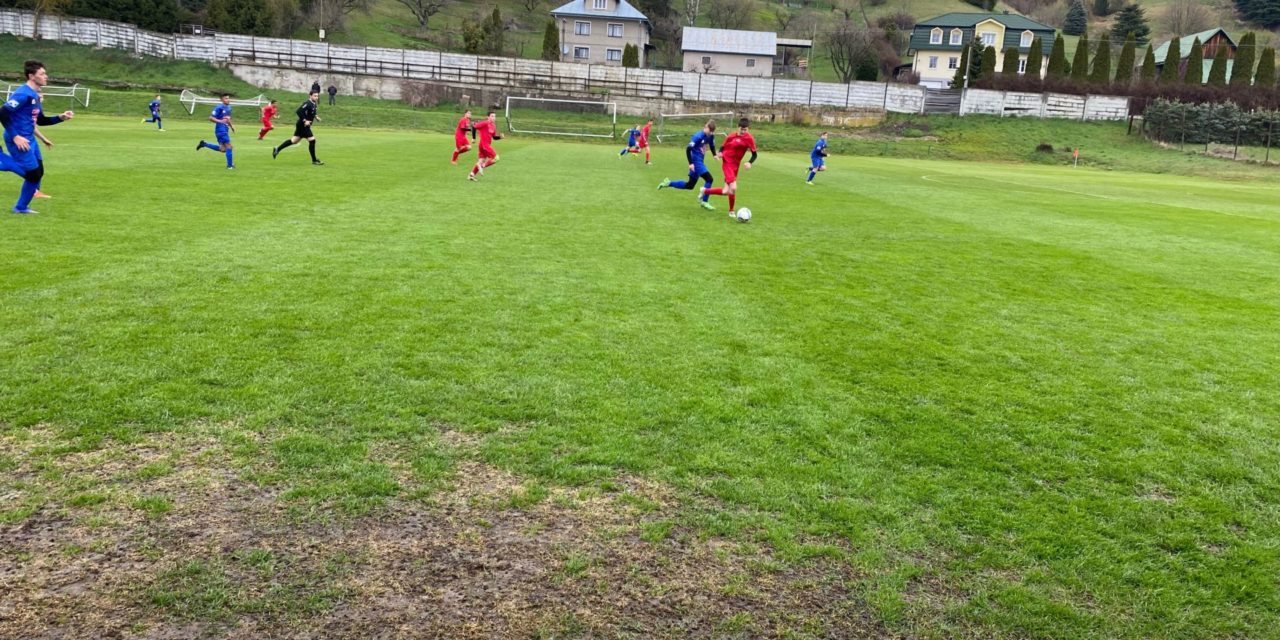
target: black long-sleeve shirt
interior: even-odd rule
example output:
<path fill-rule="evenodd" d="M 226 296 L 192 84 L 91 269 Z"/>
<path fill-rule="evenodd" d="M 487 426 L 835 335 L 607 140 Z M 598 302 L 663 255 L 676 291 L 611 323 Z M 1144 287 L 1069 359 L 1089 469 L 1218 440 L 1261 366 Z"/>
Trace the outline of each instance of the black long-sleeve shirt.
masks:
<path fill-rule="evenodd" d="M 309 121 L 314 122 L 317 115 L 317 108 L 315 103 L 308 99 L 297 109 L 296 113 L 300 121 Z"/>

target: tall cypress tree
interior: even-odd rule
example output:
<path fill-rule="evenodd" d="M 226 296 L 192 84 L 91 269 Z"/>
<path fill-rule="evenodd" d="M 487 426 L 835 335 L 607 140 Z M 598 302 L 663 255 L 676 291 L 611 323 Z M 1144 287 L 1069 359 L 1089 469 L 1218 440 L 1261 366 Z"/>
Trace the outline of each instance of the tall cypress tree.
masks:
<path fill-rule="evenodd" d="M 544 33 L 541 56 L 542 60 L 555 61 L 560 60 L 560 48 L 558 32 L 554 20 L 549 20 L 546 26 Z"/>
<path fill-rule="evenodd" d="M 997 55 L 995 46 L 985 46 L 982 50 L 980 67 L 978 77 L 990 77 L 994 75 L 996 63 L 996 57 Z"/>
<path fill-rule="evenodd" d="M 1126 36 L 1118 61 L 1114 81 L 1116 85 L 1123 87 L 1127 86 L 1131 83 L 1133 76 L 1136 51 L 1136 40 L 1134 35 L 1131 33 Z"/>
<path fill-rule="evenodd" d="M 1225 86 L 1227 81 L 1226 72 L 1228 57 L 1227 46 L 1219 46 L 1216 51 L 1210 71 L 1208 81 L 1209 86 Z"/>
<path fill-rule="evenodd" d="M 1181 79 L 1181 62 L 1180 39 L 1175 36 L 1169 43 L 1163 66 L 1159 78 L 1160 84 L 1178 84 Z"/>
<path fill-rule="evenodd" d="M 1067 35 L 1083 35 L 1087 29 L 1087 14 L 1085 9 L 1081 0 L 1071 0 L 1065 20 L 1063 25 L 1062 32 Z"/>
<path fill-rule="evenodd" d="M 1067 64 L 1065 56 L 1064 39 L 1060 36 L 1056 36 L 1052 46 L 1049 62 L 1046 73 L 1046 77 L 1062 78 L 1067 76 Z"/>
<path fill-rule="evenodd" d="M 1150 84 L 1155 82 L 1157 77 L 1157 68 L 1154 56 L 1154 47 L 1148 46 L 1145 53 L 1139 76 L 1141 81 L 1145 84 Z"/>
<path fill-rule="evenodd" d="M 1088 35 L 1087 32 L 1081 35 L 1072 61 L 1071 76 L 1072 80 L 1079 82 L 1084 82 L 1088 79 L 1089 71 L 1089 50 Z"/>
<path fill-rule="evenodd" d="M 1091 84 L 1100 87 L 1109 86 L 1111 74 L 1110 51 L 1110 41 L 1104 36 L 1099 42 L 1094 57 L 1092 70 L 1088 79 Z"/>
<path fill-rule="evenodd" d="M 1265 47 L 1260 54 L 1255 77 L 1255 85 L 1266 89 L 1270 89 L 1274 87 L 1276 83 L 1276 64 L 1275 66 L 1276 53 L 1275 49 L 1271 47 Z"/>
<path fill-rule="evenodd" d="M 1191 46 L 1187 59 L 1186 68 L 1183 80 L 1183 84 L 1194 86 L 1198 86 L 1204 83 L 1203 68 L 1203 46 L 1199 38 L 1196 38 Z"/>
<path fill-rule="evenodd" d="M 1252 31 L 1245 34 L 1238 45 L 1235 55 L 1230 81 L 1231 86 L 1249 86 L 1253 77 L 1253 69 L 1257 51 L 1256 36 Z"/>
<path fill-rule="evenodd" d="M 1021 57 L 1017 47 L 1010 46 L 1005 48 L 1002 63 L 1001 75 L 1013 76 L 1018 74 L 1018 67 Z"/>
<path fill-rule="evenodd" d="M 1034 37 L 1030 50 L 1028 54 L 1026 69 L 1026 74 L 1039 80 L 1043 62 L 1043 44 L 1040 37 Z"/>
<path fill-rule="evenodd" d="M 970 47 L 966 45 L 963 49 L 959 65 L 956 69 L 951 85 L 952 88 L 963 88 L 966 70 L 969 64 L 969 55 Z"/>

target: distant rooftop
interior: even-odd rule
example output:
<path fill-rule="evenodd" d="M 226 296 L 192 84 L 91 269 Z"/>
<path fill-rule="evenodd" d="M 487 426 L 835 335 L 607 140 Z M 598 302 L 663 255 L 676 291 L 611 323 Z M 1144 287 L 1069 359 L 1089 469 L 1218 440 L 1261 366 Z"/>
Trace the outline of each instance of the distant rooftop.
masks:
<path fill-rule="evenodd" d="M 1179 37 L 1179 50 L 1181 58 L 1187 58 L 1191 48 L 1197 38 L 1204 44 L 1220 31 L 1233 46 L 1237 45 L 1222 28 L 1218 27 L 1185 36 Z M 1163 64 L 1167 55 L 1172 40 L 1163 43 L 1157 47 L 1153 54 L 1156 64 Z"/>
<path fill-rule="evenodd" d="M 768 56 L 776 56 L 778 40 L 776 32 L 750 31 L 688 27 L 684 27 L 682 34 L 682 50 L 689 51 Z"/>
<path fill-rule="evenodd" d="M 562 15 L 588 17 L 611 17 L 623 19 L 639 20 L 648 23 L 648 18 L 625 0 L 617 0 L 617 8 L 613 11 L 606 11 L 589 9 L 586 4 L 587 0 L 572 0 L 550 11 L 551 15 Z"/>

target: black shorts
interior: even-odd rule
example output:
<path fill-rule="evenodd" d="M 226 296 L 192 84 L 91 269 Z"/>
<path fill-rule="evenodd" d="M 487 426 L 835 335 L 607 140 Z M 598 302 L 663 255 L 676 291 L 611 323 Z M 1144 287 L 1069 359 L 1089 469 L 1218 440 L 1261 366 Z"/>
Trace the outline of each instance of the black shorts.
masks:
<path fill-rule="evenodd" d="M 308 139 L 313 137 L 313 134 L 309 125 L 305 125 L 300 121 L 296 123 L 293 137 L 304 139 Z"/>

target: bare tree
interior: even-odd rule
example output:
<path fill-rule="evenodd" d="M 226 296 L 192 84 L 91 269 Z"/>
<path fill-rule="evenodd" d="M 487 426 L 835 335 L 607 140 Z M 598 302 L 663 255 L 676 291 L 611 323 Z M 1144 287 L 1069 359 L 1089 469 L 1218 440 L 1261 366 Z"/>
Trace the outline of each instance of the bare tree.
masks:
<path fill-rule="evenodd" d="M 832 10 L 842 15 L 845 22 L 851 21 L 856 13 L 861 15 L 864 26 L 869 27 L 870 23 L 863 4 L 863 0 L 833 0 L 832 5 Z"/>
<path fill-rule="evenodd" d="M 844 21 L 825 36 L 823 43 L 831 60 L 834 69 L 844 83 L 856 80 L 874 80 L 879 76 L 889 77 L 899 59 L 891 44 L 887 42 L 879 31 L 859 26 L 850 21 Z"/>
<path fill-rule="evenodd" d="M 687 26 L 693 26 L 699 13 L 701 4 L 701 0 L 684 0 L 684 5 L 683 16 L 685 19 Z"/>
<path fill-rule="evenodd" d="M 408 8 L 418 22 L 421 31 L 426 31 L 430 18 L 440 12 L 447 4 L 447 0 L 396 0 L 401 4 Z"/>
<path fill-rule="evenodd" d="M 708 11 L 708 18 L 712 26 L 716 28 L 745 30 L 751 27 L 756 9 L 755 2 L 751 0 L 710 0 Z"/>
<path fill-rule="evenodd" d="M 33 29 L 33 39 L 40 39 L 40 20 L 43 15 L 52 13 L 56 14 L 64 7 L 69 4 L 70 0 L 37 0 L 34 4 Z"/>
<path fill-rule="evenodd" d="M 526 12 L 531 14 L 537 10 L 542 3 L 542 0 L 521 0 L 520 5 Z"/>
<path fill-rule="evenodd" d="M 311 14 L 313 22 L 320 28 L 331 29 L 340 28 L 344 22 L 346 15 L 356 11 L 368 12 L 372 0 L 326 0 L 322 2 L 316 2 L 312 4 Z"/>
<path fill-rule="evenodd" d="M 778 33 L 786 33 L 788 29 L 797 16 L 786 8 L 785 4 L 780 4 L 772 10 L 774 21 L 778 28 Z"/>
<path fill-rule="evenodd" d="M 1212 12 L 1207 6 L 1195 0 L 1174 0 L 1161 15 L 1161 25 L 1175 37 L 1203 31 L 1211 27 L 1215 20 Z"/>

